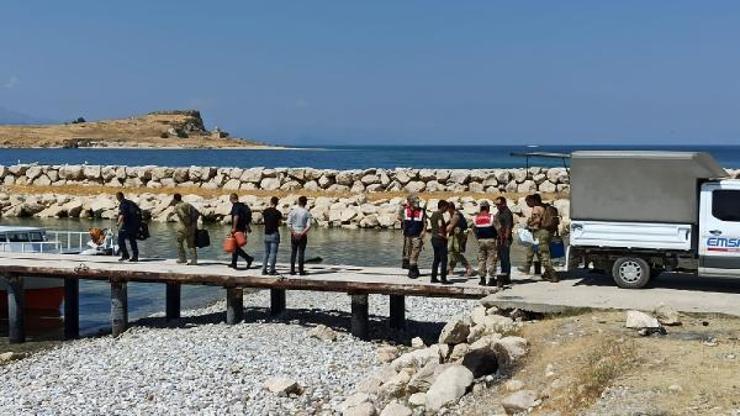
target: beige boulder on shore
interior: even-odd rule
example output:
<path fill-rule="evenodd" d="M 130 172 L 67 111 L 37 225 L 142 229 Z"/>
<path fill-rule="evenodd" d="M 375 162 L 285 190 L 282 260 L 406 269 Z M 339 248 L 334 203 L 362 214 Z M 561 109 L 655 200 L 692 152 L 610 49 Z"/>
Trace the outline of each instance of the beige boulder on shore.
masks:
<path fill-rule="evenodd" d="M 465 393 L 467 389 L 473 382 L 473 373 L 468 369 L 460 365 L 453 365 L 441 373 L 427 393 L 425 406 L 427 411 L 437 412 L 444 406 L 457 402 Z"/>

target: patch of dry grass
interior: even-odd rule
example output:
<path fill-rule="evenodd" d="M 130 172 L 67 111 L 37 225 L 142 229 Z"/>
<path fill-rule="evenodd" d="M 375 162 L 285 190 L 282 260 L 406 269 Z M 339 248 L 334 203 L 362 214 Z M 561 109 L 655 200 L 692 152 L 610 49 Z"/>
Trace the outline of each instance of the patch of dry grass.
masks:
<path fill-rule="evenodd" d="M 532 415 L 578 415 L 596 409 L 596 414 L 640 414 L 701 415 L 732 414 L 731 410 L 740 408 L 740 319 L 716 315 L 682 316 L 683 326 L 669 327 L 667 336 L 639 337 L 635 331 L 624 328 L 625 313 L 620 311 L 584 311 L 582 315 L 550 318 L 526 324 L 520 334 L 530 342 L 531 350 L 525 361 L 508 376 L 521 381 L 527 388 L 544 394 L 542 405 L 533 410 Z M 487 416 L 499 408 L 501 399 L 509 394 L 503 384 L 496 387 L 498 394 L 484 390 L 460 411 L 470 416 Z M 626 393 L 605 399 L 601 395 L 609 387 L 621 386 Z M 713 346 L 707 346 L 702 341 L 710 337 L 718 340 Z M 554 375 L 546 375 L 549 364 L 554 371 Z M 605 413 L 603 409 L 614 409 Z"/>
<path fill-rule="evenodd" d="M 581 357 L 574 357 L 578 365 L 570 376 L 572 381 L 571 387 L 565 390 L 563 395 L 555 396 L 553 401 L 548 402 L 548 407 L 559 409 L 567 414 L 586 407 L 598 399 L 603 391 L 622 375 L 632 370 L 638 361 L 636 354 L 636 347 L 633 342 L 615 338 L 607 338 L 578 343 L 572 346 L 579 350 Z"/>

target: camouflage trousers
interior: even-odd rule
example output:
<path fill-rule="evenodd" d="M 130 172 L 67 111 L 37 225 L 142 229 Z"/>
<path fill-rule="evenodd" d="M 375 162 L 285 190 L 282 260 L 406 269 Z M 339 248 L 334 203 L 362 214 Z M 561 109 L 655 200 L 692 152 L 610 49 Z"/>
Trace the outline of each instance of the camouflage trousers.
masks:
<path fill-rule="evenodd" d="M 479 249 L 478 256 L 478 270 L 480 278 L 485 278 L 487 273 L 492 279 L 496 274 L 496 265 L 498 258 L 498 244 L 496 239 L 479 239 L 478 242 Z"/>
<path fill-rule="evenodd" d="M 187 261 L 186 248 L 190 251 L 191 262 L 197 262 L 197 252 L 195 244 L 196 227 L 189 228 L 179 229 L 176 232 L 176 243 L 179 261 L 183 262 Z"/>
<path fill-rule="evenodd" d="M 469 263 L 465 257 L 464 254 L 466 250 L 467 238 L 467 234 L 463 233 L 455 233 L 449 240 L 448 246 L 449 258 L 449 269 L 453 270 L 458 263 L 462 264 L 465 268 L 469 268 Z"/>
<path fill-rule="evenodd" d="M 423 243 L 422 238 L 419 236 L 414 237 L 404 236 L 403 255 L 403 260 L 408 260 L 410 265 L 417 265 L 418 261 L 421 251 Z"/>
<path fill-rule="evenodd" d="M 537 256 L 544 270 L 544 274 L 548 276 L 552 276 L 556 274 L 551 262 L 550 249 L 550 244 L 552 240 L 552 232 L 542 229 L 533 231 L 533 236 L 538 242 L 538 250 L 536 254 L 533 246 L 528 246 L 527 251 L 525 269 L 529 270 L 533 263 L 535 255 Z"/>

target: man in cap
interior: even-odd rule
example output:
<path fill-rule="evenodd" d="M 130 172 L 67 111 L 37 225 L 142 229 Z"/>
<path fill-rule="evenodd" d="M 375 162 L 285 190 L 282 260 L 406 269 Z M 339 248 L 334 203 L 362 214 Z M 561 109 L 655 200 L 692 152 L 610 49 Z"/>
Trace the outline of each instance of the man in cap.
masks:
<path fill-rule="evenodd" d="M 503 286 L 503 280 L 496 281 L 496 273 L 497 251 L 498 247 L 497 240 L 498 236 L 494 221 L 494 216 L 490 211 L 490 204 L 486 201 L 482 201 L 479 206 L 480 212 L 474 217 L 474 232 L 478 242 L 479 250 L 478 258 L 479 266 L 480 285 L 487 285 L 486 276 L 488 273 L 489 279 L 487 284 L 491 286 L 498 283 L 499 287 Z"/>
<path fill-rule="evenodd" d="M 421 252 L 426 225 L 426 215 L 424 210 L 419 205 L 419 198 L 414 194 L 410 194 L 407 198 L 407 203 L 402 207 L 401 216 L 400 214 L 404 238 L 403 251 L 403 266 L 408 265 L 408 277 L 414 279 L 419 277 L 420 273 L 418 267 L 418 259 Z"/>

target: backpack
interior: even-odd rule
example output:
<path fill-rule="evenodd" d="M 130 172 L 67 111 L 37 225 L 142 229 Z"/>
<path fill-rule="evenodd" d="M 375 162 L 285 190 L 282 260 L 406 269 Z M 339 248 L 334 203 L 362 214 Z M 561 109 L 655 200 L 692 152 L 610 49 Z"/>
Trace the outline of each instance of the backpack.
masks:
<path fill-rule="evenodd" d="M 459 219 L 458 223 L 456 225 L 460 230 L 462 232 L 466 231 L 468 229 L 468 225 L 467 221 L 462 213 L 458 211 Z"/>
<path fill-rule="evenodd" d="M 239 202 L 238 209 L 238 215 L 245 225 L 250 225 L 252 221 L 252 214 L 251 210 L 249 206 L 243 203 Z"/>
<path fill-rule="evenodd" d="M 560 221 L 558 210 L 553 205 L 547 204 L 543 204 L 544 211 L 542 215 L 540 224 L 540 228 L 544 229 L 553 233 L 557 232 L 559 227 Z"/>
<path fill-rule="evenodd" d="M 128 209 L 131 214 L 136 219 L 137 223 L 137 228 L 135 232 L 135 238 L 142 241 L 147 240 L 150 236 L 148 225 L 144 218 L 143 211 L 138 205 L 131 201 L 129 201 L 129 205 Z"/>

